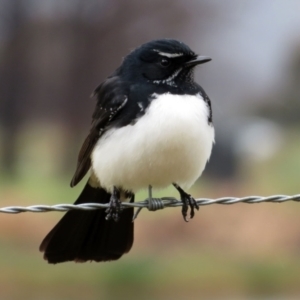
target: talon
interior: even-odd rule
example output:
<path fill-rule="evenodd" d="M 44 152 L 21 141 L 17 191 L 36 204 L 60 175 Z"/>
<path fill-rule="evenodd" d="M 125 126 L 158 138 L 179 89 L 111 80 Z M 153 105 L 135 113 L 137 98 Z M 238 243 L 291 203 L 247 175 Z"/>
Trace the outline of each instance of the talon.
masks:
<path fill-rule="evenodd" d="M 110 206 L 105 210 L 106 214 L 107 214 L 105 218 L 106 220 L 110 220 L 112 219 L 116 222 L 118 221 L 120 217 L 119 215 L 122 209 L 121 210 L 120 192 L 115 186 L 113 189 L 113 192 L 110 199 L 110 203 L 109 201 Z"/>
<path fill-rule="evenodd" d="M 173 183 L 174 186 L 178 191 L 180 195 L 181 200 L 183 204 L 182 207 L 182 215 L 185 221 L 188 222 L 189 220 L 187 217 L 188 209 L 190 206 L 190 219 L 192 219 L 194 217 L 195 213 L 194 209 L 195 209 L 199 210 L 199 206 L 194 198 L 189 194 L 184 191 L 180 186 L 175 183 Z"/>
<path fill-rule="evenodd" d="M 186 223 L 187 222 L 189 221 L 187 218 L 188 207 L 187 203 L 186 203 L 181 199 L 183 203 L 182 208 L 182 215 Z"/>

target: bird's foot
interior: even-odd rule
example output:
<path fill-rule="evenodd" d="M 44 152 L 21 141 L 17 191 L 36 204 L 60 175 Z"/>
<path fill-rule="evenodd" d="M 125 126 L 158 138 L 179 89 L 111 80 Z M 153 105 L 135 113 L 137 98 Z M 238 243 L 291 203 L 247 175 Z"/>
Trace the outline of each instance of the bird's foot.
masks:
<path fill-rule="evenodd" d="M 119 220 L 120 216 L 121 209 L 120 190 L 114 186 L 112 194 L 110 200 L 109 205 L 110 205 L 106 210 L 106 220 L 110 220 L 112 219 L 117 222 Z"/>
<path fill-rule="evenodd" d="M 199 206 L 194 198 L 189 194 L 184 191 L 180 186 L 175 183 L 173 183 L 174 186 L 178 191 L 180 195 L 181 200 L 183 204 L 182 207 L 182 215 L 185 221 L 188 222 L 187 213 L 188 213 L 188 209 L 190 206 L 190 219 L 192 219 L 194 217 L 195 213 L 195 209 L 199 210 Z"/>

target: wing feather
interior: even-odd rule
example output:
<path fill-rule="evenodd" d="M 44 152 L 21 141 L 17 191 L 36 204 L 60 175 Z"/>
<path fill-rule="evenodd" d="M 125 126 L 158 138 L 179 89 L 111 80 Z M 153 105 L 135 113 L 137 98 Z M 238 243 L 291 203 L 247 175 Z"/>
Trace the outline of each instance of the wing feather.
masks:
<path fill-rule="evenodd" d="M 77 167 L 74 175 L 71 181 L 71 187 L 75 186 L 87 173 L 91 166 L 91 154 L 97 142 L 117 115 L 119 114 L 128 101 L 128 92 L 125 87 L 125 83 L 121 81 L 117 75 L 109 78 L 96 88 L 94 95 L 97 95 L 97 103 L 92 119 L 91 129 L 82 146 L 78 156 Z"/>

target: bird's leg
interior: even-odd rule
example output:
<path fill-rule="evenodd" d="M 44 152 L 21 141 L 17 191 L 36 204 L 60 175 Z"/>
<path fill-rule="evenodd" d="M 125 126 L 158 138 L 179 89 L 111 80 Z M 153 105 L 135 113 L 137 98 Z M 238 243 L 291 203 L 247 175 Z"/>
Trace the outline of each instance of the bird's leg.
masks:
<path fill-rule="evenodd" d="M 151 203 L 152 199 L 152 187 L 150 184 L 148 187 L 148 201 L 150 201 Z"/>
<path fill-rule="evenodd" d="M 185 221 L 188 222 L 187 216 L 188 208 L 189 206 L 190 208 L 190 218 L 191 220 L 194 216 L 194 211 L 195 207 L 198 211 L 199 209 L 199 207 L 195 199 L 189 194 L 184 191 L 178 184 L 174 183 L 173 184 L 173 185 L 178 191 L 180 195 L 181 200 L 183 204 L 182 207 L 182 214 Z"/>
<path fill-rule="evenodd" d="M 110 206 L 106 210 L 107 215 L 106 216 L 106 220 L 110 220 L 112 219 L 117 222 L 118 221 L 120 217 L 119 215 L 121 211 L 121 205 L 120 194 L 120 190 L 116 187 L 114 185 L 113 189 L 109 204 Z"/>

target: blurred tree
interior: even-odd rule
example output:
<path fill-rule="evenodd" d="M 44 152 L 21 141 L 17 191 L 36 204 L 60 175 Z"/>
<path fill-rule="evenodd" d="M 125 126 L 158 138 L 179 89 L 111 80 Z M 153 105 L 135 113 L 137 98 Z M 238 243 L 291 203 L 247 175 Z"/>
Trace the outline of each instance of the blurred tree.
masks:
<path fill-rule="evenodd" d="M 0 121 L 3 127 L 3 152 L 2 163 L 4 171 L 7 175 L 15 175 L 15 164 L 17 152 L 16 145 L 16 141 L 19 130 L 20 131 L 23 118 L 22 117 L 22 112 L 24 108 L 24 104 L 23 99 L 25 94 L 26 76 L 24 70 L 24 58 L 26 54 L 26 43 L 23 30 L 22 30 L 25 20 L 24 9 L 22 5 L 23 0 L 10 0 L 10 14 L 6 24 L 9 35 L 8 41 L 2 53 L 4 58 L 1 60 L 0 85 Z"/>

